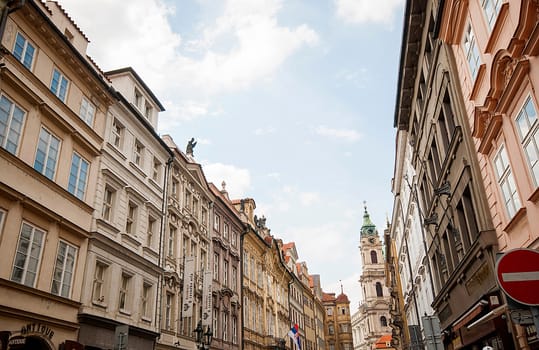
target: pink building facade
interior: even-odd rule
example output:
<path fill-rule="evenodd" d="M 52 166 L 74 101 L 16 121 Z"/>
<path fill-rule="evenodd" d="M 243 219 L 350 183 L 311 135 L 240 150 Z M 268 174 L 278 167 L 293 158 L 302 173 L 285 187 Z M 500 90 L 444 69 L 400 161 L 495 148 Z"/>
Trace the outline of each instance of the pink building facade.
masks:
<path fill-rule="evenodd" d="M 536 114 L 539 109 L 539 61 L 537 56 L 539 52 L 539 2 L 530 0 L 474 0 L 464 1 L 450 0 L 445 2 L 439 38 L 451 45 L 469 122 L 477 152 L 488 203 L 497 237 L 499 251 L 503 253 L 516 248 L 539 249 L 539 122 Z M 538 348 L 536 331 L 533 325 L 513 325 L 515 341 L 519 344 L 519 348 Z"/>

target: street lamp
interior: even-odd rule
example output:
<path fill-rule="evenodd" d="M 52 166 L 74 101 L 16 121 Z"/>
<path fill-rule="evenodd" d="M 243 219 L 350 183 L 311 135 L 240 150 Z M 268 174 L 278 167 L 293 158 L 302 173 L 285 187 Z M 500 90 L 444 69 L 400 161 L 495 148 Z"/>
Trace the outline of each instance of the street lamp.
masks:
<path fill-rule="evenodd" d="M 202 350 L 206 350 L 210 349 L 210 345 L 211 345 L 213 334 L 210 327 L 208 325 L 205 332 L 203 327 L 201 323 L 201 321 L 199 321 L 195 330 L 194 331 L 196 334 L 196 339 L 195 339 L 197 346 L 198 349 Z"/>

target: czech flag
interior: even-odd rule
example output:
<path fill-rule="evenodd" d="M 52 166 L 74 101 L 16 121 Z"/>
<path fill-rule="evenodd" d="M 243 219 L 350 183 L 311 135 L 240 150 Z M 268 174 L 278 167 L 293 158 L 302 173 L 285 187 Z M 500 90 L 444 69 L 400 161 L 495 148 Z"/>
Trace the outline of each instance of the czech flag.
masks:
<path fill-rule="evenodd" d="M 293 341 L 296 346 L 296 348 L 297 350 L 301 350 L 301 346 L 300 337 L 298 329 L 298 324 L 295 324 L 290 330 L 288 333 L 288 335 Z"/>

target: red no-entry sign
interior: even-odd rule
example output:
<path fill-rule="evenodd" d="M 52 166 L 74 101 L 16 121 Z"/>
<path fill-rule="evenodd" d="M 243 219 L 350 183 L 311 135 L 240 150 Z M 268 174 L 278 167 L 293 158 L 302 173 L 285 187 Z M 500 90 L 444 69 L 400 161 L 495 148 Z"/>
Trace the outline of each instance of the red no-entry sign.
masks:
<path fill-rule="evenodd" d="M 496 262 L 496 272 L 499 285 L 506 294 L 517 302 L 527 305 L 539 305 L 539 251 L 531 249 L 515 249 L 507 252 Z"/>

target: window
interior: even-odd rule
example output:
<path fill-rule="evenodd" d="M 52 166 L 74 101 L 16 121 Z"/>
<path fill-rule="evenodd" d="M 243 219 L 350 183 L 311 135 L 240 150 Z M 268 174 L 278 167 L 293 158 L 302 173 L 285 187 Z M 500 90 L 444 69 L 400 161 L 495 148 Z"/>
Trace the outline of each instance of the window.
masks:
<path fill-rule="evenodd" d="M 219 261 L 220 257 L 219 254 L 215 253 L 214 254 L 214 260 L 213 273 L 213 277 L 215 280 L 219 280 Z"/>
<path fill-rule="evenodd" d="M 135 104 L 139 110 L 141 109 L 142 105 L 142 99 L 143 101 L 142 95 L 136 88 L 134 92 L 135 96 Z"/>
<path fill-rule="evenodd" d="M 59 152 L 60 140 L 42 126 L 41 130 L 34 164 L 34 169 L 48 178 L 53 180 L 55 172 L 56 164 Z"/>
<path fill-rule="evenodd" d="M 179 182 L 175 179 L 173 179 L 172 184 L 171 190 L 172 194 L 172 196 L 176 199 L 178 199 L 178 194 Z"/>
<path fill-rule="evenodd" d="M 118 147 L 116 148 L 121 148 L 122 144 L 124 130 L 124 126 L 116 119 L 114 119 L 112 128 L 111 133 L 111 140 L 114 146 Z"/>
<path fill-rule="evenodd" d="M 80 118 L 87 124 L 91 127 L 93 123 L 93 119 L 95 115 L 95 106 L 85 98 L 83 97 L 81 102 L 81 106 L 79 114 Z"/>
<path fill-rule="evenodd" d="M 381 297 L 383 296 L 383 292 L 381 283 L 380 282 L 376 282 L 375 289 L 376 287 L 376 295 L 377 297 Z"/>
<path fill-rule="evenodd" d="M 135 141 L 133 159 L 134 163 L 140 167 L 142 167 L 143 161 L 143 157 L 144 147 L 140 141 L 137 140 Z"/>
<path fill-rule="evenodd" d="M 105 277 L 108 266 L 100 262 L 96 262 L 94 274 L 92 301 L 101 303 L 104 302 L 104 297 Z"/>
<path fill-rule="evenodd" d="M 473 82 L 475 80 L 479 68 L 480 62 L 480 57 L 478 48 L 473 31 L 471 24 L 469 22 L 467 29 L 465 33 L 464 44 L 464 50 L 466 55 L 470 70 Z"/>
<path fill-rule="evenodd" d="M 21 132 L 25 117 L 25 112 L 18 106 L 6 97 L 3 94 L 0 98 L 0 146 L 4 148 L 9 152 L 13 154 L 16 154 L 19 143 Z"/>
<path fill-rule="evenodd" d="M 43 239 L 45 235 L 45 231 L 39 229 L 28 223 L 23 223 L 21 228 L 16 255 L 12 272 L 11 280 L 31 287 L 34 287 L 41 256 L 43 243 Z"/>
<path fill-rule="evenodd" d="M 173 296 L 172 294 L 167 292 L 166 294 L 165 311 L 165 323 L 164 327 L 166 330 L 170 330 L 171 328 L 172 305 L 173 300 Z"/>
<path fill-rule="evenodd" d="M 218 320 L 219 316 L 218 309 L 214 308 L 212 314 L 213 312 L 213 320 L 212 318 L 213 324 L 213 334 L 218 335 L 219 335 L 218 328 Z"/>
<path fill-rule="evenodd" d="M 105 187 L 104 195 L 102 211 L 102 218 L 105 220 L 110 221 L 112 216 L 111 216 L 113 205 L 113 203 L 115 192 L 113 189 L 108 186 Z"/>
<path fill-rule="evenodd" d="M 144 112 L 144 116 L 149 120 L 151 120 L 152 112 L 153 111 L 151 105 L 147 103 L 146 102 Z"/>
<path fill-rule="evenodd" d="M 237 344 L 237 318 L 238 317 L 234 316 L 232 318 L 232 342 L 233 344 Z"/>
<path fill-rule="evenodd" d="M 83 200 L 85 192 L 88 173 L 89 163 L 77 154 L 73 152 L 71 168 L 68 186 L 68 191 L 80 199 Z"/>
<path fill-rule="evenodd" d="M 217 215 L 215 215 L 214 218 L 214 230 L 219 231 L 220 223 L 220 217 Z"/>
<path fill-rule="evenodd" d="M 328 326 L 328 331 L 329 335 L 333 335 L 335 334 L 334 327 L 334 326 L 331 322 Z"/>
<path fill-rule="evenodd" d="M 387 327 L 387 320 L 385 316 L 381 316 L 380 319 L 380 323 L 382 327 Z"/>
<path fill-rule="evenodd" d="M 228 314 L 229 313 L 223 312 L 222 317 L 222 327 L 223 341 L 228 341 Z"/>
<path fill-rule="evenodd" d="M 502 145 L 499 150 L 494 159 L 494 166 L 497 179 L 509 218 L 512 218 L 516 212 L 520 207 L 520 201 L 516 186 L 504 145 Z"/>
<path fill-rule="evenodd" d="M 65 102 L 66 97 L 68 88 L 69 81 L 68 80 L 59 70 L 55 68 L 53 71 L 52 81 L 51 82 L 50 89 L 52 93 L 56 96 L 63 102 Z"/>
<path fill-rule="evenodd" d="M 150 216 L 148 218 L 147 241 L 146 243 L 148 247 L 151 247 L 152 245 L 154 235 L 156 227 L 156 220 L 154 217 Z"/>
<path fill-rule="evenodd" d="M 333 314 L 333 308 L 328 308 L 327 307 L 326 312 L 328 316 L 332 316 Z"/>
<path fill-rule="evenodd" d="M 228 260 L 224 260 L 223 263 L 223 278 L 222 282 L 225 287 L 228 287 Z"/>
<path fill-rule="evenodd" d="M 125 232 L 129 234 L 135 234 L 136 232 L 136 226 L 137 212 L 138 208 L 136 204 L 132 202 L 129 202 L 128 209 L 128 213 L 126 221 Z"/>
<path fill-rule="evenodd" d="M 237 243 L 237 236 L 238 236 L 236 231 L 234 230 L 232 230 L 232 234 L 231 243 L 233 247 L 236 247 Z"/>
<path fill-rule="evenodd" d="M 228 240 L 229 236 L 229 227 L 227 223 L 224 223 L 223 231 L 223 235 L 226 240 Z"/>
<path fill-rule="evenodd" d="M 370 253 L 371 258 L 371 262 L 374 264 L 377 264 L 378 262 L 377 255 L 376 251 L 372 250 Z"/>
<path fill-rule="evenodd" d="M 207 219 L 208 213 L 207 209 L 203 207 L 202 209 L 201 220 L 202 225 L 206 226 L 207 222 Z"/>
<path fill-rule="evenodd" d="M 234 266 L 232 266 L 231 283 L 231 287 L 232 291 L 236 291 L 237 289 L 237 268 Z"/>
<path fill-rule="evenodd" d="M 492 29 L 494 25 L 501 8 L 502 0 L 482 0 L 482 7 L 490 30 L 491 29 Z"/>
<path fill-rule="evenodd" d="M 149 318 L 151 314 L 151 306 L 150 308 L 151 302 L 150 298 L 151 292 L 151 288 L 152 288 L 151 284 L 145 283 L 143 285 L 142 295 L 141 306 L 141 311 L 142 317 L 144 317 Z"/>
<path fill-rule="evenodd" d="M 158 159 L 154 157 L 153 161 L 152 176 L 152 180 L 156 181 L 154 182 L 159 182 L 160 174 L 161 164 Z"/>
<path fill-rule="evenodd" d="M 128 301 L 129 295 L 129 289 L 131 280 L 131 276 L 124 273 L 123 272 L 121 279 L 121 281 L 119 293 L 119 301 L 118 306 L 120 310 L 128 310 L 129 304 L 128 306 L 129 299 Z"/>
<path fill-rule="evenodd" d="M 35 47 L 20 33 L 17 34 L 14 47 L 13 52 L 14 57 L 22 63 L 26 68 L 31 69 L 32 67 L 33 59 L 35 51 Z"/>
<path fill-rule="evenodd" d="M 527 160 L 536 188 L 539 184 L 539 137 L 537 117 L 537 113 L 533 103 L 531 97 L 528 97 L 516 119 L 517 129 Z"/>
<path fill-rule="evenodd" d="M 168 255 L 169 257 L 173 257 L 174 255 L 174 246 L 177 228 L 171 225 L 170 228 L 168 244 Z"/>
<path fill-rule="evenodd" d="M 77 252 L 77 248 L 61 240 L 59 244 L 55 266 L 53 277 L 51 292 L 53 294 L 62 296 L 66 298 L 70 296 L 72 281 L 74 270 L 75 260 Z"/>

